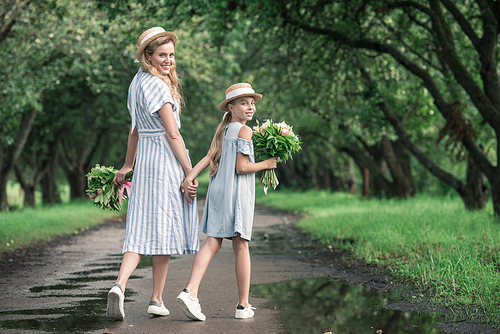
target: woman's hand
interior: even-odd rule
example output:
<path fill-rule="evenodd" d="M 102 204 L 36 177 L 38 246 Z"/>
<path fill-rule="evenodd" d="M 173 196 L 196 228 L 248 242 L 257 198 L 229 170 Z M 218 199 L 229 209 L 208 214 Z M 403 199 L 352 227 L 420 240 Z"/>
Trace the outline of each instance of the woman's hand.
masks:
<path fill-rule="evenodd" d="M 194 180 L 185 179 L 183 183 L 181 185 L 181 192 L 184 193 L 185 198 L 188 203 L 192 204 L 192 199 L 196 197 L 197 188 L 198 186 L 198 182 L 196 179 Z"/>
<path fill-rule="evenodd" d="M 120 170 L 116 172 L 113 181 L 116 185 L 121 185 L 125 183 L 125 178 L 128 172 L 129 172 L 133 169 L 132 168 L 127 166 L 123 166 Z"/>
<path fill-rule="evenodd" d="M 267 166 L 266 169 L 273 169 L 277 167 L 277 162 L 278 158 L 276 157 L 272 157 L 264 161 L 265 162 Z"/>

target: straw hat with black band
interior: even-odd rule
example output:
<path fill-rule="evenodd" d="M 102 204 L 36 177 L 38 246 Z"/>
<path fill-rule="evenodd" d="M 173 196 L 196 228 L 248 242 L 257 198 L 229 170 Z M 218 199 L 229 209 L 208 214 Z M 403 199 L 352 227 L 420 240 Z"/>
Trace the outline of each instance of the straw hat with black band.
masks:
<path fill-rule="evenodd" d="M 238 83 L 229 87 L 226 91 L 226 99 L 220 103 L 218 107 L 220 111 L 225 111 L 225 112 L 229 111 L 227 107 L 227 103 L 238 98 L 250 96 L 254 98 L 257 103 L 262 97 L 262 95 L 255 92 L 250 84 L 246 83 Z"/>
<path fill-rule="evenodd" d="M 162 27 L 154 27 L 149 29 L 142 33 L 138 39 L 138 48 L 136 54 L 136 58 L 135 62 L 139 62 L 139 60 L 144 50 L 150 42 L 159 37 L 168 36 L 171 38 L 174 45 L 175 46 L 178 40 L 177 35 L 173 32 L 169 32 L 165 31 Z"/>

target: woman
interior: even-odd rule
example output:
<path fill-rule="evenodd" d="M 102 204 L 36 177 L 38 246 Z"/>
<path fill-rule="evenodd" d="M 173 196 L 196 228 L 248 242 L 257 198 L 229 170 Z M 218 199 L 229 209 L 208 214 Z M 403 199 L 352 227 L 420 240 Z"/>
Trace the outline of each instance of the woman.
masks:
<path fill-rule="evenodd" d="M 124 319 L 123 300 L 127 281 L 144 255 L 152 255 L 153 269 L 153 292 L 147 312 L 154 315 L 165 316 L 169 314 L 162 301 L 162 296 L 171 254 L 190 254 L 198 252 L 198 221 L 196 203 L 193 195 L 192 203 L 188 203 L 181 191 L 179 186 L 192 168 L 183 140 L 179 132 L 180 124 L 179 120 L 181 96 L 175 67 L 174 52 L 178 39 L 175 33 L 166 31 L 160 27 L 154 27 L 144 32 L 138 39 L 137 61 L 141 63 L 141 67 L 130 85 L 128 95 L 128 107 L 132 120 L 124 166 L 117 172 L 114 180 L 115 184 L 123 184 L 127 173 L 134 167 L 134 171 L 128 208 L 125 239 L 123 249 L 123 259 L 116 283 L 108 293 L 107 312 L 110 319 L 119 320 Z"/>

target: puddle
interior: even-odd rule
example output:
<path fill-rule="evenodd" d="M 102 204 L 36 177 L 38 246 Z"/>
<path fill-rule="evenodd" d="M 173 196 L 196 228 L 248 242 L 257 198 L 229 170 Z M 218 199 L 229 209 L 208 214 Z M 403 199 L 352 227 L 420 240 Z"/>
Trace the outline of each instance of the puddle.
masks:
<path fill-rule="evenodd" d="M 385 333 L 415 333 L 424 334 L 443 333 L 437 327 L 437 323 L 443 320 L 444 315 L 436 313 L 410 312 L 404 312 L 382 308 L 391 302 L 390 294 L 380 292 L 367 286 L 351 285 L 328 278 L 316 278 L 312 279 L 302 279 L 273 284 L 251 285 L 251 293 L 257 297 L 271 300 L 265 307 L 271 309 L 277 309 L 281 311 L 280 318 L 285 333 L 324 333 L 328 332 L 345 334 L 370 333 L 377 333 L 378 329 Z"/>
<path fill-rule="evenodd" d="M 447 320 L 453 316 L 440 313 L 428 313 L 416 311 L 408 312 L 393 310 L 383 307 L 401 300 L 395 292 L 382 293 L 370 287 L 361 285 L 353 285 L 331 278 L 313 278 L 295 280 L 274 284 L 252 285 L 250 290 L 254 296 L 268 299 L 267 308 L 280 310 L 281 323 L 285 333 L 340 333 L 344 334 L 375 333 L 380 330 L 384 333 L 414 333 L 425 334 L 444 333 L 437 327 L 438 323 Z M 287 229 L 277 227 L 263 232 L 256 231 L 254 243 L 251 247 L 252 253 L 285 255 L 290 254 L 310 254 L 316 250 L 302 240 L 294 240 L 295 236 Z"/>
<path fill-rule="evenodd" d="M 51 298 L 55 297 L 62 298 L 77 298 L 81 300 L 64 303 L 64 307 L 59 307 L 40 309 L 31 309 L 4 311 L 0 311 L 0 328 L 36 331 L 42 331 L 54 333 L 82 333 L 104 329 L 112 321 L 106 315 L 106 300 L 109 289 L 98 289 L 92 287 L 93 283 L 116 280 L 120 263 L 98 263 L 85 265 L 94 269 L 69 273 L 67 278 L 59 279 L 65 283 L 31 287 L 27 298 Z M 151 256 L 142 258 L 138 268 L 150 267 L 152 265 Z M 125 292 L 125 301 L 132 302 L 131 296 L 136 294 L 128 288 Z M 142 278 L 142 276 L 132 275 L 130 279 Z M 113 275 L 98 275 L 106 272 L 113 273 Z M 82 289 L 82 293 L 76 293 L 75 289 Z"/>
<path fill-rule="evenodd" d="M 38 330 L 55 333 L 82 333 L 103 328 L 111 321 L 105 316 L 106 310 L 106 304 L 102 302 L 106 297 L 107 291 L 102 291 L 101 293 L 94 295 L 94 299 L 89 299 L 73 303 L 70 307 L 66 307 L 47 309 L 41 309 L 0 312 L 0 315 L 23 315 L 23 319 L 16 319 L 0 321 L 0 327 L 6 329 Z M 25 315 L 31 315 L 27 319 Z"/>

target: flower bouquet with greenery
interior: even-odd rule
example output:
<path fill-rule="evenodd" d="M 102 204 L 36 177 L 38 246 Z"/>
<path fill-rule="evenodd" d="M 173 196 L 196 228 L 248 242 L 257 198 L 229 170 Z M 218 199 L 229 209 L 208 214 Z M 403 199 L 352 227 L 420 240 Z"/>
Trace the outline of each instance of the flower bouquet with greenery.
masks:
<path fill-rule="evenodd" d="M 269 119 L 261 125 L 257 122 L 257 126 L 253 127 L 253 134 L 252 139 L 256 156 L 257 159 L 264 160 L 274 157 L 278 157 L 278 162 L 285 162 L 289 159 L 292 159 L 292 154 L 300 150 L 300 143 L 298 136 L 294 134 L 292 127 L 288 125 L 285 122 L 277 123 Z M 274 190 L 278 186 L 279 182 L 273 169 L 264 171 L 260 181 L 264 186 L 264 191 L 267 196 L 267 189 L 271 186 Z"/>
<path fill-rule="evenodd" d="M 127 181 L 122 185 L 116 185 L 113 181 L 115 174 L 118 171 L 112 167 L 107 167 L 98 165 L 91 169 L 90 173 L 86 174 L 88 181 L 88 188 L 86 192 L 91 200 L 92 199 L 95 205 L 99 206 L 100 208 L 118 211 L 122 210 L 122 199 L 127 199 L 130 192 L 131 181 L 133 175 L 133 171 L 128 172 L 125 179 Z"/>

